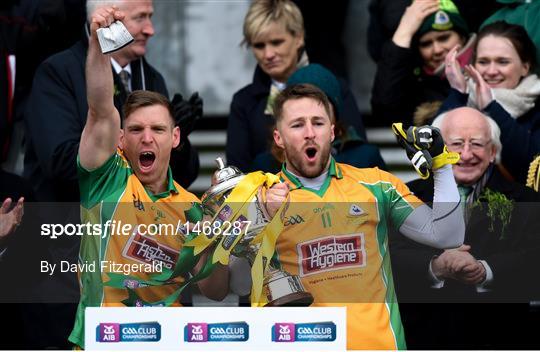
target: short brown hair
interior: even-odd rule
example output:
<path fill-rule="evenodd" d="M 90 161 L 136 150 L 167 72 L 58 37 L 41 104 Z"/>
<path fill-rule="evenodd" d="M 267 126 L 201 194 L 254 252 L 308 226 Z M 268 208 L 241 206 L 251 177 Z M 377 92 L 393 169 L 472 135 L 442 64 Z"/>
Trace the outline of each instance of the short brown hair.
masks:
<path fill-rule="evenodd" d="M 310 84 L 298 84 L 287 87 L 275 99 L 273 108 L 274 116 L 276 120 L 276 124 L 283 118 L 283 107 L 286 102 L 290 100 L 296 100 L 304 98 L 309 98 L 314 100 L 321 104 L 322 104 L 330 119 L 331 123 L 335 123 L 335 118 L 331 103 L 326 94 L 322 90 L 315 86 Z"/>
<path fill-rule="evenodd" d="M 173 117 L 173 112 L 172 107 L 168 99 L 160 93 L 149 91 L 140 90 L 136 90 L 129 94 L 123 107 L 123 120 L 127 119 L 133 112 L 140 108 L 150 106 L 156 105 L 160 105 L 166 108 L 169 113 L 173 127 L 176 123 Z"/>
<path fill-rule="evenodd" d="M 251 4 L 244 20 L 243 30 L 244 38 L 242 43 L 247 46 L 251 46 L 254 40 L 267 26 L 273 22 L 284 25 L 287 31 L 293 36 L 304 35 L 304 22 L 301 12 L 295 3 L 289 0 L 254 0 Z"/>

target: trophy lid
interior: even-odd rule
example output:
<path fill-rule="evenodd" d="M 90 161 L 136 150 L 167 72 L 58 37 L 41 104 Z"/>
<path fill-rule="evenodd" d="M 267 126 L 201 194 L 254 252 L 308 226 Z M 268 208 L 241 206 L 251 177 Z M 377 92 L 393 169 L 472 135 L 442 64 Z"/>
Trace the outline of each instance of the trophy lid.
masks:
<path fill-rule="evenodd" d="M 214 173 L 215 183 L 216 185 L 231 179 L 239 176 L 244 175 L 237 167 L 233 166 L 225 166 L 225 164 L 221 157 L 217 157 L 215 161 L 219 169 Z"/>
<path fill-rule="evenodd" d="M 214 172 L 213 179 L 213 186 L 208 189 L 202 196 L 202 202 L 205 203 L 205 202 L 223 194 L 226 191 L 233 188 L 242 180 L 245 175 L 235 166 L 225 166 L 225 164 L 221 157 L 215 159 L 218 169 L 218 170 Z"/>

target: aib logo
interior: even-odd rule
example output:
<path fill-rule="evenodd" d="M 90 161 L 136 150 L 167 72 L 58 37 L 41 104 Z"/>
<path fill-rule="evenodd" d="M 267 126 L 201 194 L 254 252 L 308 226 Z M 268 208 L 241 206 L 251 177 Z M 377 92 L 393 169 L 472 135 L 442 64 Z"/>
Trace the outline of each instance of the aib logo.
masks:
<path fill-rule="evenodd" d="M 187 335 L 185 335 L 185 340 L 188 342 L 207 342 L 208 340 L 208 324 L 204 323 L 188 323 L 185 329 L 187 333 Z"/>
<path fill-rule="evenodd" d="M 98 327 L 99 331 L 98 331 L 100 339 L 97 340 L 100 342 L 119 342 L 120 340 L 120 324 L 116 323 L 101 323 Z"/>
<path fill-rule="evenodd" d="M 272 332 L 272 341 L 281 342 L 295 342 L 295 324 L 291 323 L 278 323 L 273 326 Z"/>

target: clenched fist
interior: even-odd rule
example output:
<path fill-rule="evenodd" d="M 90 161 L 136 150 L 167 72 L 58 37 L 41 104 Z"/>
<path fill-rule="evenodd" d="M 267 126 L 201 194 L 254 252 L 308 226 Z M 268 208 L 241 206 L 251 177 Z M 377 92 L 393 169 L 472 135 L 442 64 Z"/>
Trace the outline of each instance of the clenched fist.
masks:
<path fill-rule="evenodd" d="M 265 206 L 267 211 L 271 218 L 273 218 L 283 203 L 284 202 L 288 201 L 287 199 L 289 191 L 289 186 L 285 183 L 278 183 L 269 188 L 266 192 L 266 199 Z"/>

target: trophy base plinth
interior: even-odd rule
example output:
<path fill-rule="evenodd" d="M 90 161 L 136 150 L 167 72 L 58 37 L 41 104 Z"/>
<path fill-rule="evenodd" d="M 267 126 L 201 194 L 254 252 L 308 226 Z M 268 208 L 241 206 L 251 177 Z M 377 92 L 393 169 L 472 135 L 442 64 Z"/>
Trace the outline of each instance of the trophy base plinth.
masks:
<path fill-rule="evenodd" d="M 314 299 L 312 295 L 308 292 L 294 292 L 278 298 L 264 305 L 268 307 L 287 306 L 309 306 L 313 303 Z"/>

